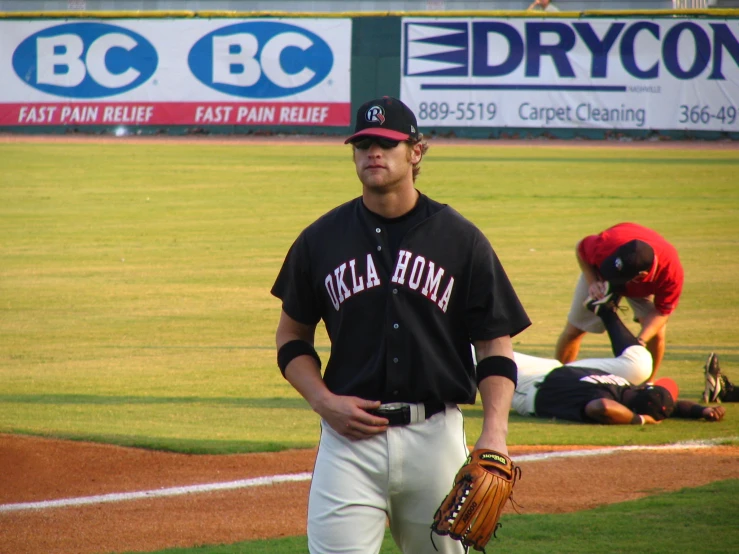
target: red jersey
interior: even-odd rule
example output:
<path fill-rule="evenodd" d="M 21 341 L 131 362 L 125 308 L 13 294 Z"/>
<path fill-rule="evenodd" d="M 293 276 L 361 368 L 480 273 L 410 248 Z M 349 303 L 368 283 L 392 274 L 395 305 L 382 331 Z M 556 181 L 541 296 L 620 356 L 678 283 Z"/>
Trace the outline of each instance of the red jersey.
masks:
<path fill-rule="evenodd" d="M 654 249 L 655 257 L 653 265 L 643 282 L 627 282 L 625 296 L 633 298 L 641 298 L 654 295 L 654 306 L 661 315 L 670 315 L 677 307 L 684 280 L 684 273 L 676 249 L 659 234 L 652 229 L 633 223 L 620 223 L 598 234 L 585 237 L 578 246 L 578 253 L 582 260 L 591 265 L 597 270 L 605 259 L 614 253 L 616 249 L 625 243 L 635 239 L 641 240 L 649 244 Z"/>

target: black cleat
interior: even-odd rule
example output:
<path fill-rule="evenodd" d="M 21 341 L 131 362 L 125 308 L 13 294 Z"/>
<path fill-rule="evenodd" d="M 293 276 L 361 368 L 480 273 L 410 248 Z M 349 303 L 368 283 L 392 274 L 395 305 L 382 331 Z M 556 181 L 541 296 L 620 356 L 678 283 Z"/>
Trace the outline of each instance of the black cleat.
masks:
<path fill-rule="evenodd" d="M 739 390 L 735 386 L 728 378 L 725 374 L 719 374 L 720 388 L 721 389 L 718 396 L 720 402 L 739 402 Z"/>
<path fill-rule="evenodd" d="M 721 402 L 721 393 L 723 389 L 723 381 L 720 369 L 718 356 L 715 352 L 711 352 L 708 357 L 704 367 L 705 386 L 702 398 L 704 403 L 711 402 Z"/>
<path fill-rule="evenodd" d="M 611 311 L 615 311 L 618 307 L 621 296 L 614 291 L 610 283 L 606 281 L 606 294 L 601 298 L 597 299 L 590 296 L 584 301 L 583 306 L 597 316 L 602 309 Z"/>

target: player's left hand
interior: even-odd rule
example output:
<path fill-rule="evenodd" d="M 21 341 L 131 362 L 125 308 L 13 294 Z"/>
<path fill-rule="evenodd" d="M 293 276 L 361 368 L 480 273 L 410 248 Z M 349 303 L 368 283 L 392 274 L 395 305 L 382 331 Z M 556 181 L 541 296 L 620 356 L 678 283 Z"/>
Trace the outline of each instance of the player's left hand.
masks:
<path fill-rule="evenodd" d="M 502 441 L 491 439 L 483 433 L 474 446 L 473 451 L 486 450 L 491 450 L 509 457 L 508 449 L 505 440 Z M 494 464 L 492 464 L 487 467 L 488 470 L 501 476 L 507 477 L 509 475 Z"/>
<path fill-rule="evenodd" d="M 491 450 L 474 450 L 455 477 L 454 486 L 437 510 L 431 527 L 433 532 L 460 541 L 464 547 L 482 551 L 499 526 L 499 519 L 505 504 L 511 497 L 514 485 L 521 472 L 508 456 Z"/>
<path fill-rule="evenodd" d="M 725 408 L 721 406 L 717 406 L 713 407 L 708 407 L 703 410 L 703 417 L 708 421 L 720 421 L 724 416 L 726 412 Z"/>

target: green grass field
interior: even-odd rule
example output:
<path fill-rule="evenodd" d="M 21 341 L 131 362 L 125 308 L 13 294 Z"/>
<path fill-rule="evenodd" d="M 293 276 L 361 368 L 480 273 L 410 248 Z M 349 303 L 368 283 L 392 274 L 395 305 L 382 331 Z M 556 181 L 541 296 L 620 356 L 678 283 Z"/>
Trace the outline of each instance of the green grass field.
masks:
<path fill-rule="evenodd" d="M 246 452 L 315 446 L 318 438 L 318 418 L 282 377 L 275 364 L 274 333 L 281 304 L 268 293 L 286 252 L 299 231 L 325 211 L 360 194 L 348 146 L 339 145 L 263 145 L 199 143 L 111 143 L 107 144 L 0 143 L 0 432 L 37 434 L 188 452 Z M 565 320 L 578 271 L 573 250 L 578 239 L 621 221 L 634 221 L 657 229 L 679 249 L 687 280 L 679 307 L 669 322 L 667 353 L 660 374 L 677 380 L 682 397 L 698 401 L 702 390 L 702 366 L 710 350 L 718 351 L 724 372 L 739 383 L 739 150 L 613 148 L 527 145 L 513 148 L 486 141 L 474 146 L 432 144 L 417 185 L 422 192 L 452 205 L 481 228 L 493 243 L 534 324 L 514 341 L 517 351 L 549 357 Z M 736 443 L 739 436 L 739 410 L 734 403 L 721 423 L 672 420 L 651 427 L 571 425 L 511 415 L 509 444 L 646 444 L 717 438 Z M 587 336 L 581 356 L 608 356 L 611 352 L 605 336 Z M 466 407 L 468 439 L 480 431 L 480 407 Z M 325 333 L 318 338 L 319 352 L 329 355 Z"/>
<path fill-rule="evenodd" d="M 693 489 L 683 489 L 677 492 L 653 496 L 636 501 L 619 503 L 576 513 L 556 514 L 504 515 L 498 537 L 488 544 L 487 551 L 499 554 L 550 554 L 554 552 L 571 554 L 624 553 L 674 554 L 680 552 L 723 554 L 735 554 L 739 548 L 739 533 L 736 529 L 736 515 L 739 509 L 739 480 L 729 480 Z M 158 554 L 269 554 L 307 553 L 305 537 L 290 537 L 271 541 L 251 541 L 233 545 L 207 546 L 196 548 L 163 550 Z M 380 554 L 402 554 L 387 532 Z"/>

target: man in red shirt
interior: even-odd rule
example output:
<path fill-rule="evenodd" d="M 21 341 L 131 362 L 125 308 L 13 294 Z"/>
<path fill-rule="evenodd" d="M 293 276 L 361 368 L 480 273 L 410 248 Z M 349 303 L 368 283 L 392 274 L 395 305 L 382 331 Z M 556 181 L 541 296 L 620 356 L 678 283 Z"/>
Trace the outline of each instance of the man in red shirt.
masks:
<path fill-rule="evenodd" d="M 612 301 L 617 302 L 621 296 L 625 297 L 630 305 L 641 328 L 637 338 L 651 352 L 653 359 L 653 370 L 648 382 L 653 381 L 664 355 L 667 320 L 677 306 L 683 285 L 684 273 L 676 249 L 654 230 L 632 223 L 620 223 L 596 235 L 590 235 L 581 240 L 576 247 L 576 256 L 582 273 L 577 284 L 567 324 L 557 342 L 555 356 L 563 365 L 577 359 L 582 339 L 586 333 L 603 333 L 605 329 L 600 318 L 584 305 L 589 297 L 600 299 L 612 294 Z"/>

